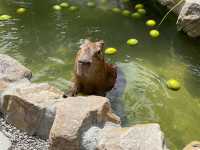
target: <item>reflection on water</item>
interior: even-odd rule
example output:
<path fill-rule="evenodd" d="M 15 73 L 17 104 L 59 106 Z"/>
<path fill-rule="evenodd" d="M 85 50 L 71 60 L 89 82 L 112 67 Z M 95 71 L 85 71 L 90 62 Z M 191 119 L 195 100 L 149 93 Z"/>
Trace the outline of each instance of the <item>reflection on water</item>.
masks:
<path fill-rule="evenodd" d="M 140 20 L 134 20 L 117 14 L 113 14 L 108 8 L 111 6 L 118 5 L 117 3 L 107 5 L 106 3 L 100 4 L 100 8 L 89 8 L 84 5 L 85 1 L 74 1 L 76 5 L 80 6 L 80 10 L 76 12 L 71 12 L 64 10 L 57 12 L 53 11 L 52 5 L 61 1 L 46 0 L 38 1 L 28 1 L 0 0 L 0 13 L 4 13 L 13 16 L 13 19 L 5 22 L 0 22 L 0 53 L 5 53 L 11 55 L 31 69 L 33 70 L 33 82 L 48 82 L 62 89 L 66 89 L 73 75 L 73 61 L 82 39 L 89 38 L 94 40 L 101 39 L 105 41 L 107 47 L 117 47 L 118 53 L 114 56 L 106 56 L 107 61 L 117 64 L 123 76 L 120 76 L 119 88 L 120 92 L 115 92 L 111 95 L 113 102 L 118 101 L 123 108 L 117 108 L 122 111 L 117 113 L 126 115 L 123 125 L 129 125 L 139 123 L 156 122 L 160 123 L 162 129 L 166 135 L 168 143 L 172 149 L 180 149 L 186 144 L 193 140 L 198 140 L 200 132 L 198 125 L 200 124 L 200 114 L 199 110 L 200 104 L 200 96 L 199 92 L 200 86 L 200 51 L 199 40 L 191 40 L 184 35 L 176 32 L 175 22 L 175 18 L 172 16 L 159 28 L 161 35 L 158 39 L 151 39 L 148 35 L 149 29 L 145 25 L 146 18 L 153 18 L 158 21 L 161 19 L 151 11 L 147 9 L 148 15 Z M 171 78 L 179 80 L 181 84 L 181 90 L 175 92 L 166 88 L 165 81 Z M 137 38 L 139 42 L 138 46 L 132 47 L 126 45 L 126 40 L 130 38 Z M 16 7 L 28 7 L 27 14 L 20 16 L 15 14 Z M 81 7 L 78 3 L 82 3 Z"/>

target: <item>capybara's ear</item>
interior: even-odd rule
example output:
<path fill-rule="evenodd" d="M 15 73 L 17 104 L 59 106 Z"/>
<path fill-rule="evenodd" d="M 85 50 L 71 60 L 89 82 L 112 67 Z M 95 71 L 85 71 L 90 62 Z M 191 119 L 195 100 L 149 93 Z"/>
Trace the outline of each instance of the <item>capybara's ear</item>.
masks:
<path fill-rule="evenodd" d="M 104 45 L 104 41 L 103 40 L 99 40 L 101 41 L 96 42 L 96 44 L 99 49 L 99 50 L 103 50 Z"/>
<path fill-rule="evenodd" d="M 91 42 L 89 39 L 85 39 L 84 41 L 80 46 L 80 48 L 84 48 L 88 46 L 87 45 Z"/>
<path fill-rule="evenodd" d="M 85 39 L 84 42 L 84 44 L 87 44 L 91 42 L 89 39 Z"/>

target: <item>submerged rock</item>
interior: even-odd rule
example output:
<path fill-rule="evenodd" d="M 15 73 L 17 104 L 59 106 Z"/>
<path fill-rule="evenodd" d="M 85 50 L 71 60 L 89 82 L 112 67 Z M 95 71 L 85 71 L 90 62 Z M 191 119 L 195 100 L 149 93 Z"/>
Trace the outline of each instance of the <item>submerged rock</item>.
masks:
<path fill-rule="evenodd" d="M 180 12 L 180 14 L 178 18 L 177 24 L 178 28 L 178 30 L 182 30 L 187 33 L 188 36 L 193 37 L 199 37 L 200 35 L 200 1 L 198 0 L 186 0 L 186 1 L 183 7 Z"/>

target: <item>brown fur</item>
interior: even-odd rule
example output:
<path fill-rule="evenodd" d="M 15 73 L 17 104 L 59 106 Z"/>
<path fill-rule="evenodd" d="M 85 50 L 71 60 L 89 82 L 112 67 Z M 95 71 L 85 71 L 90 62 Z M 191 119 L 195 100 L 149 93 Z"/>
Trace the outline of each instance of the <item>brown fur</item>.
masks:
<path fill-rule="evenodd" d="M 117 75 L 116 67 L 112 65 L 105 62 L 103 54 L 103 48 L 104 42 L 102 41 L 94 42 L 88 41 L 90 40 L 85 40 L 84 44 L 83 44 L 79 47 L 81 48 L 78 52 L 76 56 L 75 65 L 75 81 L 73 86 L 64 96 L 64 97 L 71 96 L 75 96 L 79 93 L 81 93 L 89 95 L 96 95 L 105 96 L 106 92 L 112 89 L 115 83 Z"/>

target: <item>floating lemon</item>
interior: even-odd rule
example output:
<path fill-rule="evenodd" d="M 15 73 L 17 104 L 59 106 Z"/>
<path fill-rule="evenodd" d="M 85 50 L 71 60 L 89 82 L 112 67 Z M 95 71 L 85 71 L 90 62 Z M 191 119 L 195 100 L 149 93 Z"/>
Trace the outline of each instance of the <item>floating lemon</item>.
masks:
<path fill-rule="evenodd" d="M 111 55 L 116 53 L 117 51 L 117 49 L 113 48 L 108 48 L 105 50 L 105 54 L 107 54 Z"/>
<path fill-rule="evenodd" d="M 16 11 L 17 14 L 23 14 L 27 11 L 26 8 L 18 8 Z"/>
<path fill-rule="evenodd" d="M 121 11 L 122 10 L 116 7 L 111 9 L 113 10 L 112 11 L 116 13 L 120 13 Z"/>
<path fill-rule="evenodd" d="M 11 19 L 12 17 L 8 15 L 0 15 L 0 21 L 5 21 Z"/>
<path fill-rule="evenodd" d="M 69 4 L 67 2 L 63 2 L 59 5 L 62 7 L 66 7 L 65 8 L 69 7 Z"/>
<path fill-rule="evenodd" d="M 137 19 L 141 18 L 141 14 L 137 12 L 134 13 L 130 16 L 135 19 Z"/>
<path fill-rule="evenodd" d="M 61 10 L 62 9 L 61 6 L 57 5 L 54 5 L 53 8 L 55 10 Z"/>
<path fill-rule="evenodd" d="M 150 30 L 149 35 L 154 38 L 160 37 L 159 36 L 160 34 L 158 30 Z"/>
<path fill-rule="evenodd" d="M 109 1 L 105 0 L 101 0 L 101 3 L 105 4 L 106 3 Z"/>
<path fill-rule="evenodd" d="M 93 2 L 88 2 L 87 5 L 89 7 L 95 7 L 95 3 Z"/>
<path fill-rule="evenodd" d="M 173 79 L 171 79 L 166 82 L 168 88 L 174 90 L 179 90 L 181 88 L 180 84 L 177 80 Z"/>
<path fill-rule="evenodd" d="M 151 19 L 152 20 L 147 20 L 146 23 L 147 26 L 155 26 L 156 25 L 156 21 Z"/>
<path fill-rule="evenodd" d="M 142 15 L 145 15 L 146 14 L 146 10 L 142 8 L 141 8 L 137 10 L 138 13 Z"/>
<path fill-rule="evenodd" d="M 128 45 L 133 46 L 137 44 L 138 44 L 138 40 L 133 38 L 132 39 L 128 39 L 127 42 Z"/>
<path fill-rule="evenodd" d="M 128 10 L 123 10 L 122 13 L 122 15 L 127 16 L 128 16 L 132 13 Z"/>
<path fill-rule="evenodd" d="M 128 3 L 130 1 L 128 0 L 122 0 L 123 3 Z"/>
<path fill-rule="evenodd" d="M 68 9 L 71 11 L 75 11 L 78 10 L 78 7 L 76 6 L 72 6 Z"/>
<path fill-rule="evenodd" d="M 140 9 L 144 8 L 144 5 L 142 4 L 136 4 L 135 7 L 135 9 Z"/>

